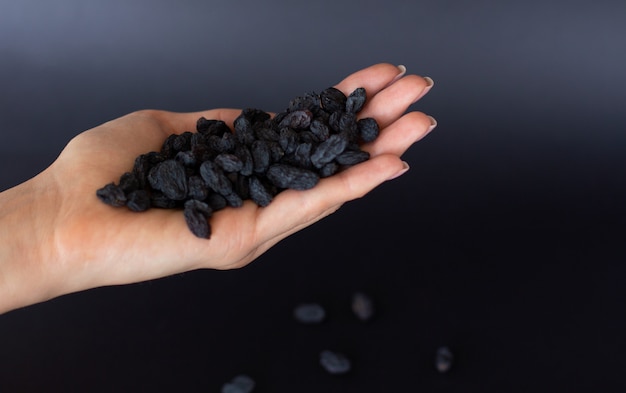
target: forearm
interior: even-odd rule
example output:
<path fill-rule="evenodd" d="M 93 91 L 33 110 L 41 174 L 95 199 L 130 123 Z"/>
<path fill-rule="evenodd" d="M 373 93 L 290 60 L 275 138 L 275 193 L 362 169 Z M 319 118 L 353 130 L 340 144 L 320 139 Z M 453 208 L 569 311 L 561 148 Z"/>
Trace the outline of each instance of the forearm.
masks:
<path fill-rule="evenodd" d="M 51 264 L 50 258 L 54 257 L 52 222 L 54 218 L 54 192 L 47 186 L 51 185 L 39 176 L 26 182 L 0 193 L 0 314 L 18 308 L 46 300 L 56 295 L 52 277 L 49 273 L 48 268 Z"/>

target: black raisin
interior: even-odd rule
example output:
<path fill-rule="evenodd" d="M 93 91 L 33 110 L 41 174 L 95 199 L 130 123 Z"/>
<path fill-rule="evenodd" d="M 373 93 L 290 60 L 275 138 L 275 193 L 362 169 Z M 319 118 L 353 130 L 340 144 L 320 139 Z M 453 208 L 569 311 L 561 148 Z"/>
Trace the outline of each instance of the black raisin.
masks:
<path fill-rule="evenodd" d="M 360 150 L 346 150 L 335 158 L 335 160 L 338 164 L 346 166 L 351 166 L 365 161 L 369 159 L 370 155 L 368 152 Z"/>
<path fill-rule="evenodd" d="M 241 116 L 245 117 L 252 124 L 262 123 L 270 119 L 270 114 L 266 112 L 259 109 L 253 108 L 246 108 L 242 110 Z"/>
<path fill-rule="evenodd" d="M 168 198 L 174 200 L 183 200 L 187 194 L 187 178 L 185 169 L 181 163 L 172 159 L 168 159 L 160 163 L 153 167 L 148 176 L 148 181 L 153 188 L 160 191 Z"/>
<path fill-rule="evenodd" d="M 348 143 L 348 140 L 344 134 L 333 134 L 325 141 L 319 144 L 313 153 L 312 153 L 310 158 L 312 163 L 315 167 L 320 168 L 333 160 L 344 151 Z"/>
<path fill-rule="evenodd" d="M 451 368 L 454 356 L 448 346 L 443 346 L 436 349 L 435 360 L 435 366 L 437 370 L 441 373 L 447 372 Z"/>
<path fill-rule="evenodd" d="M 210 161 L 204 161 L 200 166 L 199 172 L 202 178 L 206 183 L 209 188 L 225 197 L 230 194 L 233 193 L 232 184 L 220 168 L 216 166 L 217 165 Z"/>
<path fill-rule="evenodd" d="M 331 374 L 345 374 L 351 370 L 351 362 L 349 358 L 345 355 L 341 353 L 328 350 L 323 350 L 320 354 L 320 363 L 325 370 Z"/>
<path fill-rule="evenodd" d="M 375 119 L 371 118 L 365 118 L 357 120 L 357 125 L 357 130 L 363 142 L 370 142 L 374 140 L 378 137 L 379 133 L 379 126 Z"/>
<path fill-rule="evenodd" d="M 208 220 L 212 213 L 211 207 L 207 204 L 198 200 L 190 199 L 185 202 L 183 212 L 187 225 L 192 233 L 198 237 L 203 238 L 209 238 L 211 233 L 210 226 Z"/>
<path fill-rule="evenodd" d="M 126 206 L 131 210 L 137 212 L 148 210 L 151 206 L 151 201 L 149 192 L 145 190 L 136 190 L 129 193 L 128 192 Z"/>
<path fill-rule="evenodd" d="M 288 127 L 282 127 L 279 132 L 279 144 L 283 150 L 285 154 L 290 154 L 295 151 L 298 144 L 298 133 L 292 129 Z"/>
<path fill-rule="evenodd" d="M 250 145 L 256 138 L 253 130 L 249 120 L 241 114 L 235 119 L 234 124 L 234 128 L 235 136 L 238 142 L 245 145 Z"/>
<path fill-rule="evenodd" d="M 268 190 L 258 177 L 252 175 L 249 179 L 249 194 L 250 198 L 258 205 L 262 207 L 268 205 L 272 201 L 273 197 L 272 193 Z"/>
<path fill-rule="evenodd" d="M 235 377 L 229 382 L 224 384 L 221 389 L 221 393 L 251 393 L 255 386 L 255 382 L 252 378 L 244 374 L 242 374 Z"/>
<path fill-rule="evenodd" d="M 323 141 L 327 139 L 330 135 L 330 131 L 328 125 L 323 121 L 319 119 L 314 119 L 311 123 L 309 128 L 312 133 L 317 136 L 317 137 L 319 141 Z"/>
<path fill-rule="evenodd" d="M 240 171 L 243 167 L 243 163 L 237 155 L 228 153 L 221 153 L 215 157 L 214 162 L 221 167 L 224 171 L 229 172 L 236 172 Z"/>
<path fill-rule="evenodd" d="M 209 194 L 209 190 L 204 181 L 199 175 L 193 175 L 188 178 L 188 198 L 198 200 L 205 200 Z"/>
<path fill-rule="evenodd" d="M 374 313 L 374 305 L 371 297 L 366 294 L 362 292 L 357 292 L 353 294 L 352 299 L 351 307 L 353 312 L 358 319 L 362 321 L 368 321 L 373 317 Z"/>
<path fill-rule="evenodd" d="M 309 127 L 313 115 L 311 111 L 307 110 L 296 110 L 298 111 L 289 112 L 283 119 L 279 125 L 279 127 L 289 127 L 295 129 L 306 129 Z"/>
<path fill-rule="evenodd" d="M 266 171 L 270 163 L 271 154 L 268 141 L 256 140 L 251 147 L 251 152 L 253 159 L 254 167 L 254 171 L 258 173 L 262 173 Z"/>
<path fill-rule="evenodd" d="M 211 207 L 214 211 L 220 210 L 224 208 L 228 205 L 228 203 L 225 198 L 221 195 L 217 193 L 214 192 L 209 194 L 209 195 L 206 199 L 206 201 Z"/>
<path fill-rule="evenodd" d="M 356 89 L 347 97 L 345 111 L 351 113 L 356 113 L 360 112 L 364 105 L 366 101 L 366 91 L 362 86 Z"/>
<path fill-rule="evenodd" d="M 126 196 L 123 190 L 119 186 L 114 183 L 110 183 L 97 190 L 96 194 L 99 199 L 106 204 L 116 207 L 120 207 L 125 205 L 127 200 Z"/>
<path fill-rule="evenodd" d="M 173 200 L 169 198 L 159 191 L 152 191 L 150 194 L 151 206 L 158 208 L 171 209 L 175 208 L 179 206 L 179 201 Z"/>
<path fill-rule="evenodd" d="M 137 174 L 133 172 L 125 172 L 120 178 L 118 185 L 124 192 L 124 193 L 128 194 L 140 188 L 140 183 Z"/>
<path fill-rule="evenodd" d="M 196 166 L 197 162 L 197 158 L 191 150 L 188 150 L 184 151 L 180 151 L 176 154 L 175 159 L 186 167 L 192 167 Z"/>
<path fill-rule="evenodd" d="M 318 324 L 324 321 L 326 317 L 326 311 L 320 304 L 316 303 L 303 303 L 296 306 L 293 311 L 293 315 L 296 321 L 305 324 Z"/>
<path fill-rule="evenodd" d="M 269 180 L 277 187 L 285 189 L 287 188 L 299 190 L 305 190 L 313 187 L 319 182 L 319 175 L 312 171 L 284 164 L 275 164 L 270 166 L 266 175 Z"/>
<path fill-rule="evenodd" d="M 242 163 L 242 166 L 240 170 L 240 174 L 247 176 L 252 175 L 254 167 L 254 163 L 252 155 L 249 149 L 245 146 L 239 144 L 234 151 L 234 153 L 239 159 Z"/>
<path fill-rule="evenodd" d="M 334 175 L 339 170 L 339 166 L 336 162 L 332 161 L 332 162 L 328 163 L 318 170 L 320 177 L 328 177 Z"/>
<path fill-rule="evenodd" d="M 243 200 L 237 193 L 233 192 L 229 194 L 223 195 L 228 205 L 232 207 L 241 207 L 243 204 Z"/>
<path fill-rule="evenodd" d="M 327 112 L 331 112 L 344 111 L 346 106 L 346 102 L 347 98 L 343 92 L 334 87 L 330 87 L 322 91 L 320 95 L 321 103 L 322 108 Z"/>

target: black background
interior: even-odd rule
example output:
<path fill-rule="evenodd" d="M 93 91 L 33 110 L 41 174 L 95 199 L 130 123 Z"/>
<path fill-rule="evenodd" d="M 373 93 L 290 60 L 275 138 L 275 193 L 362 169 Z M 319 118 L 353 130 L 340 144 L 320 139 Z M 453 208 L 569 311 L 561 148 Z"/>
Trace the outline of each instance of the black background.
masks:
<path fill-rule="evenodd" d="M 255 392 L 453 392 L 625 391 L 625 313 L 626 135 L 626 4 L 622 1 L 348 1 L 284 2 L 165 0 L 56 1 L 0 0 L 0 186 L 4 190 L 28 179 L 50 164 L 73 135 L 134 110 L 148 108 L 189 111 L 220 107 L 255 107 L 279 112 L 293 96 L 331 86 L 352 72 L 380 61 L 406 65 L 409 72 L 433 77 L 436 87 L 412 108 L 435 116 L 440 126 L 404 155 L 412 170 L 318 223 L 286 239 L 249 266 L 235 271 L 198 271 L 138 284 L 94 289 L 0 315 L 0 392 L 219 392 L 222 385 L 240 372 L 251 375 L 257 384 Z M 294 305 L 313 300 L 325 305 L 329 318 L 320 326 L 299 326 L 290 315 Z M 345 352 L 353 361 L 353 372 L 340 377 L 327 374 L 318 364 L 318 353 L 326 348 Z M 376 300 L 377 317 L 369 323 L 358 322 L 349 311 L 350 295 L 357 290 L 365 290 Z M 449 373 L 439 374 L 432 365 L 435 349 L 447 344 L 456 356 Z"/>

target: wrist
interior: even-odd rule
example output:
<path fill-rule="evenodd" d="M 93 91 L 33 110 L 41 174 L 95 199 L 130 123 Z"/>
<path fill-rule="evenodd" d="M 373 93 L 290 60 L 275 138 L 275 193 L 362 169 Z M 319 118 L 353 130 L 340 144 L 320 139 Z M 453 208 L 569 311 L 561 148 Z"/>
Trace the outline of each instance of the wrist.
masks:
<path fill-rule="evenodd" d="M 56 264 L 56 256 L 53 238 L 54 230 L 55 201 L 53 184 L 40 175 L 21 184 L 0 193 L 0 314 L 5 312 L 49 299 L 58 295 L 59 286 L 55 284 L 54 278 L 58 274 L 51 274 L 50 267 Z"/>

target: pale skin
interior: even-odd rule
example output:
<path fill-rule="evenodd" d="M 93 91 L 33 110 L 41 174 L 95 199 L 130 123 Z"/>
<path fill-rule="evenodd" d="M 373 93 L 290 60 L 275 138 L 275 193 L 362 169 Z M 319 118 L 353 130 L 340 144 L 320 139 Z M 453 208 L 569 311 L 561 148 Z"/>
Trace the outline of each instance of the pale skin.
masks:
<path fill-rule="evenodd" d="M 433 86 L 430 78 L 405 74 L 405 67 L 382 63 L 358 70 L 334 86 L 348 94 L 358 87 L 366 87 L 369 101 L 358 117 L 375 117 L 382 131 L 375 141 L 364 146 L 372 158 L 340 173 L 321 180 L 314 188 L 305 191 L 287 190 L 279 193 L 267 207 L 259 207 L 248 199 L 241 208 L 224 208 L 210 218 L 212 233 L 210 239 L 197 238 L 188 229 L 182 213 L 176 210 L 154 209 L 139 213 L 106 205 L 97 199 L 95 191 L 107 183 L 119 180 L 119 176 L 130 169 L 137 155 L 159 149 L 168 134 L 194 130 L 198 117 L 223 120 L 231 126 L 240 109 L 216 109 L 192 113 L 178 113 L 152 110 L 138 111 L 83 132 L 72 139 L 54 162 L 44 171 L 27 181 L 0 193 L 0 314 L 66 294 L 103 286 L 134 283 L 198 269 L 231 269 L 243 267 L 283 239 L 338 210 L 346 202 L 362 197 L 379 185 L 406 172 L 409 166 L 400 158 L 406 150 L 435 127 L 435 119 L 419 111 L 407 111 L 409 106 L 421 98 Z"/>

